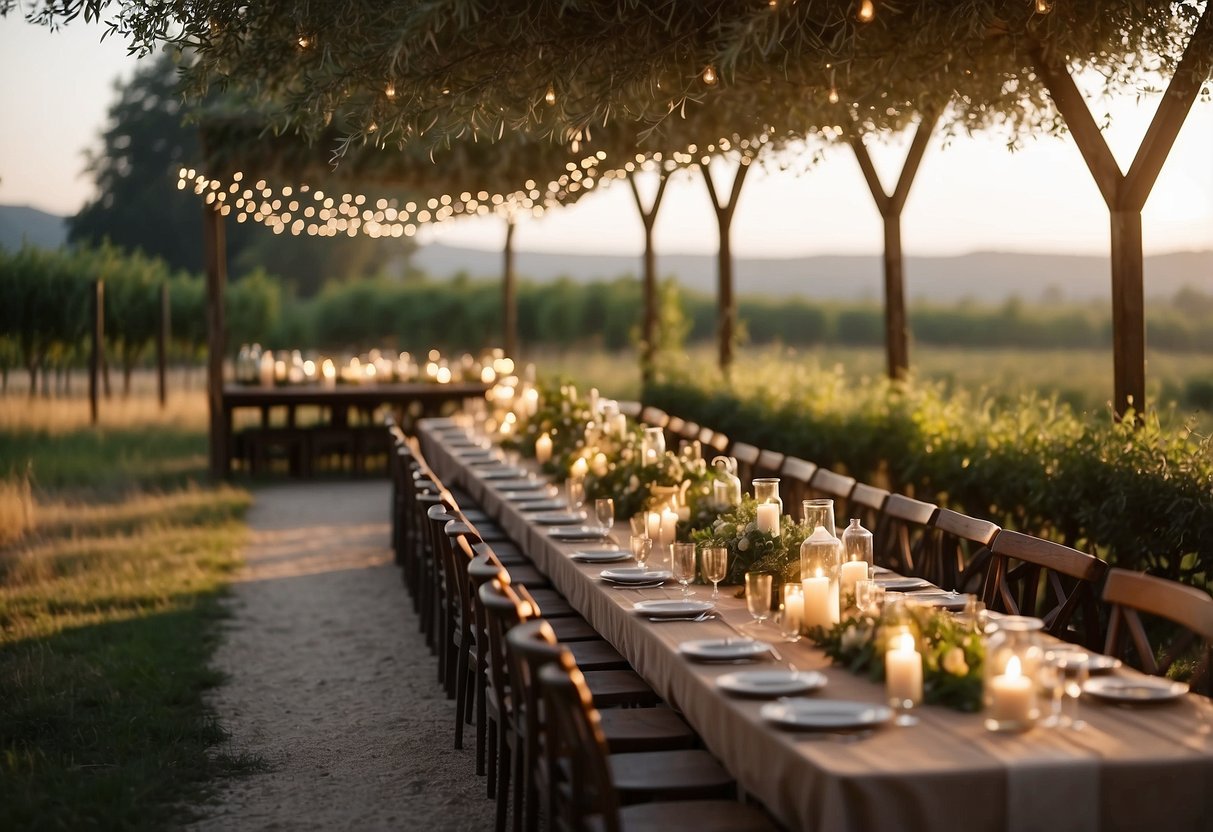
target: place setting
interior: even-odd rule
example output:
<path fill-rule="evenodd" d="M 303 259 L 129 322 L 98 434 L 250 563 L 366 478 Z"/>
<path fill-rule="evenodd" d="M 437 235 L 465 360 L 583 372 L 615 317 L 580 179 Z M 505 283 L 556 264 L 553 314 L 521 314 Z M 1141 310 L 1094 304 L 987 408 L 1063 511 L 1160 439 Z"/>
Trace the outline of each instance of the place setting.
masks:
<path fill-rule="evenodd" d="M 601 580 L 616 587 L 632 589 L 655 588 L 662 586 L 673 577 L 673 573 L 668 570 L 650 569 L 642 565 L 633 567 L 610 568 L 602 570 L 599 574 Z"/>
<path fill-rule="evenodd" d="M 733 672 L 717 677 L 716 686 L 721 690 L 732 695 L 745 698 L 766 699 L 794 696 L 818 690 L 826 686 L 828 677 L 818 671 L 803 671 L 795 669 L 760 669 Z"/>
<path fill-rule="evenodd" d="M 530 512 L 544 512 L 557 511 L 566 508 L 567 503 L 563 500 L 539 494 L 533 498 L 512 500 L 511 502 L 530 519 Z"/>
<path fill-rule="evenodd" d="M 576 562 L 592 564 L 603 564 L 624 562 L 633 560 L 631 552 L 614 546 L 594 549 L 583 549 L 571 553 L 570 559 Z"/>
<path fill-rule="evenodd" d="M 555 487 L 541 481 L 528 479 L 515 483 L 506 488 L 504 483 L 494 483 L 494 487 L 500 488 L 499 495 L 502 499 L 520 506 L 546 501 L 555 503 L 554 508 L 560 508 L 565 506 L 566 502 L 554 500 L 559 492 Z"/>

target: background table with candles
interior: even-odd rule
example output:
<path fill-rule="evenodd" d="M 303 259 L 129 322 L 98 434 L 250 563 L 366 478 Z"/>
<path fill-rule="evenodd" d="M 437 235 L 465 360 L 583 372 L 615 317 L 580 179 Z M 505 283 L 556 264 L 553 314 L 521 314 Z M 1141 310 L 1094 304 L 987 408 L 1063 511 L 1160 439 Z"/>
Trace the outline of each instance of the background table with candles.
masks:
<path fill-rule="evenodd" d="M 694 663 L 678 653 L 681 641 L 729 636 L 752 621 L 734 587 L 722 587 L 717 609 L 722 619 L 655 623 L 631 611 L 640 599 L 676 597 L 679 589 L 616 589 L 599 580 L 600 566 L 576 563 L 569 554 L 596 545 L 557 542 L 469 467 L 462 464 L 423 421 L 419 426 L 425 455 L 440 477 L 467 490 L 528 553 L 575 608 L 624 655 L 655 690 L 684 715 L 747 792 L 760 799 L 788 828 L 822 830 L 1021 830 L 1206 829 L 1213 814 L 1213 703 L 1194 695 L 1161 707 L 1121 708 L 1083 702 L 1084 731 L 1034 729 L 1024 733 L 993 733 L 985 729 L 982 716 L 933 707 L 914 709 L 920 721 L 913 727 L 886 726 L 867 735 L 803 734 L 776 729 L 761 718 L 762 701 L 728 697 L 717 688 L 715 678 L 737 667 Z M 834 666 L 810 642 L 783 643 L 775 626 L 765 623 L 754 635 L 775 644 L 784 662 L 825 673 L 829 682 L 815 697 L 885 704 L 885 688 Z M 627 541 L 628 524 L 618 523 L 614 538 Z M 711 588 L 699 586 L 698 597 L 707 598 Z"/>

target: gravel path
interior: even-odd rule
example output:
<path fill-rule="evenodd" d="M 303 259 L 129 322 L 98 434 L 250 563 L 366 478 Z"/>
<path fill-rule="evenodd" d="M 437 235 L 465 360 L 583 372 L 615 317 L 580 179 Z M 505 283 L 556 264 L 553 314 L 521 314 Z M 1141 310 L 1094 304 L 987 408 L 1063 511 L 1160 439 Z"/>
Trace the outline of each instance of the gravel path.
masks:
<path fill-rule="evenodd" d="M 248 519 L 252 532 L 243 573 L 233 591 L 231 626 L 215 662 L 231 678 L 212 698 L 223 725 L 231 733 L 233 750 L 258 753 L 269 763 L 270 771 L 225 782 L 215 802 L 201 808 L 206 817 L 188 828 L 199 831 L 255 829 L 468 830 L 492 827 L 492 802 L 485 797 L 484 781 L 474 775 L 474 752 L 466 742 L 464 751 L 452 750 L 454 703 L 445 699 L 436 682 L 436 662 L 427 652 L 389 550 L 389 485 L 382 481 L 274 486 L 258 489 Z"/>

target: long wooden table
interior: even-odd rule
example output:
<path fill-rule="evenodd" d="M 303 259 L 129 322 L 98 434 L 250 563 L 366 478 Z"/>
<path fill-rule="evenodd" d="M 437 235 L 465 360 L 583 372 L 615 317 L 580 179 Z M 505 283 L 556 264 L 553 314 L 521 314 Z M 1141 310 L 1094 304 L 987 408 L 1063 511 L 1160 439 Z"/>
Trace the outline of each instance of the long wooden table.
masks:
<path fill-rule="evenodd" d="M 251 409 L 260 411 L 261 428 L 269 428 L 271 410 L 286 409 L 282 431 L 302 430 L 296 426 L 296 409 L 312 405 L 324 411 L 323 425 L 339 431 L 349 427 L 349 411 L 354 410 L 370 413 L 382 406 L 389 406 L 404 414 L 416 408 L 422 416 L 435 416 L 440 414 L 443 407 L 470 399 L 483 398 L 488 386 L 480 382 L 438 383 L 415 383 L 364 384 L 360 385 L 344 384 L 328 387 L 317 385 L 283 386 L 225 385 L 222 394 L 222 415 L 213 437 L 218 458 L 225 461 L 224 473 L 228 473 L 234 457 L 234 415 L 236 410 Z"/>
<path fill-rule="evenodd" d="M 1213 704 L 1195 694 L 1166 705 L 1122 708 L 1082 700 L 1082 715 L 1088 724 L 1082 731 L 1038 729 L 1020 735 L 988 733 L 980 716 L 934 707 L 919 708 L 920 724 L 908 728 L 886 727 L 859 741 L 786 732 L 767 725 L 758 715 L 762 702 L 729 697 L 716 689 L 715 678 L 738 668 L 689 662 L 677 651 L 680 641 L 725 636 L 751 621 L 742 601 L 723 589 L 717 608 L 725 621 L 651 623 L 629 609 L 641 598 L 675 597 L 673 590 L 618 590 L 597 578 L 602 567 L 574 562 L 569 554 L 589 544 L 559 543 L 458 459 L 437 429 L 446 422 L 421 422 L 420 435 L 427 460 L 444 482 L 464 488 L 525 550 L 578 611 L 623 654 L 656 691 L 681 712 L 746 791 L 764 803 L 788 828 L 811 830 L 981 830 L 985 832 L 1095 832 L 1099 830 L 1203 830 L 1213 829 Z M 786 645 L 768 625 L 766 638 L 801 669 L 822 671 L 829 679 L 819 697 L 883 703 L 884 689 L 831 665 L 823 653 L 806 642 Z M 614 536 L 626 539 L 628 527 L 619 523 Z"/>

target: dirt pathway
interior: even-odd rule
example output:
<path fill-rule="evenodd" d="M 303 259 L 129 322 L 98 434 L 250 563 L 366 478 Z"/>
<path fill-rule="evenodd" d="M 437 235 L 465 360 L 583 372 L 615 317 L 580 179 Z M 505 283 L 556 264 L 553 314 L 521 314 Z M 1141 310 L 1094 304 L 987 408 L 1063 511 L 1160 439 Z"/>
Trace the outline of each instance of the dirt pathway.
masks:
<path fill-rule="evenodd" d="M 229 631 L 217 654 L 217 665 L 231 677 L 212 699 L 236 750 L 261 754 L 271 771 L 225 783 L 215 804 L 203 807 L 207 817 L 189 828 L 200 831 L 270 829 L 448 830 L 492 828 L 492 803 L 485 796 L 483 780 L 474 775 L 472 749 L 452 750 L 454 707 L 436 686 L 436 664 L 426 650 L 389 549 L 389 487 L 385 482 L 278 485 L 257 490 L 248 519 L 252 532 L 244 571 L 235 587 Z"/>

